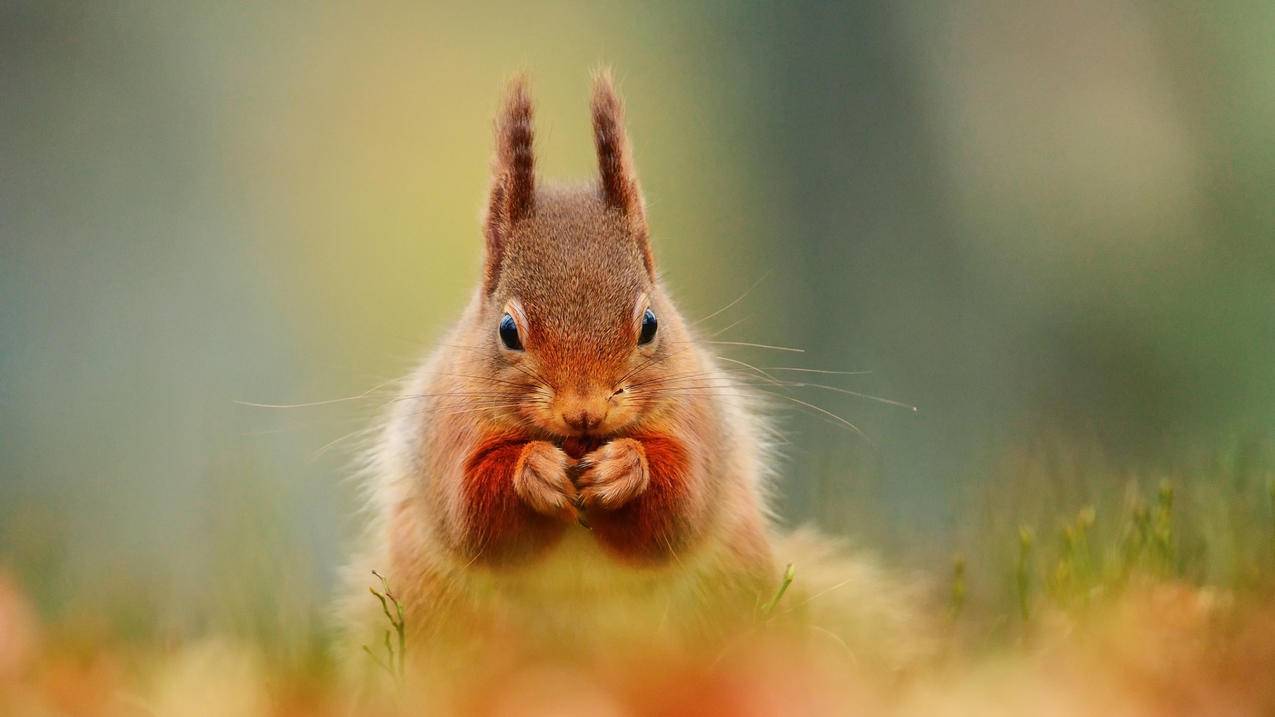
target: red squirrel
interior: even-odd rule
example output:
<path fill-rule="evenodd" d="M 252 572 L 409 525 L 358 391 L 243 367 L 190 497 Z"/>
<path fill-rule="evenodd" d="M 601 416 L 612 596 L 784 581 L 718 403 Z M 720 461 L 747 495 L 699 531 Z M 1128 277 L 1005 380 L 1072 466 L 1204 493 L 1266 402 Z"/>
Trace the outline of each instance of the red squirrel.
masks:
<path fill-rule="evenodd" d="M 482 230 L 486 248 L 481 280 L 462 316 L 430 357 L 411 376 L 393 406 L 369 467 L 373 517 L 366 549 L 351 568 L 354 602 L 380 620 L 380 608 L 366 595 L 372 569 L 383 572 L 404 609 L 410 644 L 476 642 L 499 637 L 504 643 L 613 646 L 630 639 L 702 644 L 748 623 L 780 585 L 783 561 L 777 563 L 766 488 L 768 431 L 747 396 L 679 313 L 660 279 L 619 99 L 608 73 L 593 82 L 591 107 L 598 179 L 572 187 L 542 183 L 535 170 L 533 107 L 524 78 L 513 80 L 496 121 L 492 178 Z M 360 638 L 375 641 L 380 628 L 362 624 Z"/>

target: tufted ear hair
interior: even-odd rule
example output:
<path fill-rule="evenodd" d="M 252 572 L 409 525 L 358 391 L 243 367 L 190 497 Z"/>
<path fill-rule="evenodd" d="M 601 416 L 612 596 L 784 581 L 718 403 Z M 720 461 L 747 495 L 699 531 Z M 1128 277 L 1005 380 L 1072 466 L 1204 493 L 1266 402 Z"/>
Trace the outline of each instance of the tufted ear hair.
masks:
<path fill-rule="evenodd" d="M 648 273 L 654 275 L 653 260 L 645 217 L 644 205 L 632 160 L 628 138 L 624 126 L 622 104 L 615 90 L 612 76 L 608 68 L 594 74 L 591 105 L 592 121 L 600 178 L 600 190 L 603 201 L 610 208 L 620 212 L 626 219 L 634 238 L 638 241 Z"/>
<path fill-rule="evenodd" d="M 495 121 L 495 152 L 492 169 L 492 180 L 484 226 L 486 245 L 483 286 L 485 293 L 490 294 L 496 286 L 508 236 L 513 225 L 527 216 L 533 209 L 535 185 L 532 118 L 533 110 L 525 75 L 520 74 L 510 81 L 503 106 Z"/>

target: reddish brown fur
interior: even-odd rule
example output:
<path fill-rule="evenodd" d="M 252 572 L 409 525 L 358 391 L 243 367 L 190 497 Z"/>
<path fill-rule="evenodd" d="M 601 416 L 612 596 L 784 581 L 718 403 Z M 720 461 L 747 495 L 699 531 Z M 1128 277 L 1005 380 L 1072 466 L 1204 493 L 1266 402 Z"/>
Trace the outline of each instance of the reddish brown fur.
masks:
<path fill-rule="evenodd" d="M 693 488 L 689 462 L 685 447 L 677 439 L 657 434 L 634 436 L 643 446 L 650 476 L 649 486 L 644 492 L 615 511 L 596 511 L 589 514 L 590 522 L 599 540 L 608 551 L 620 558 L 640 564 L 658 563 L 669 560 L 689 547 L 698 536 L 696 528 L 701 519 L 690 510 L 694 505 L 687 497 Z"/>
<path fill-rule="evenodd" d="M 515 494 L 512 478 L 523 465 L 526 440 L 514 434 L 499 434 L 481 441 L 473 450 L 464 468 L 465 523 L 463 550 L 477 560 L 494 565 L 529 559 L 542 552 L 560 538 L 565 525 L 532 510 Z"/>

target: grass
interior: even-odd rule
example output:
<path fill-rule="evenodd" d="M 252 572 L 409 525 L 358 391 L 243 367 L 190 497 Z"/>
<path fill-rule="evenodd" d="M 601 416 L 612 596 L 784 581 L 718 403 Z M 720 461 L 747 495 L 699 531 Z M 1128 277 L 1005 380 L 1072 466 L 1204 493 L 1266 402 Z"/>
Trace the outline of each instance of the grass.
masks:
<path fill-rule="evenodd" d="M 786 567 L 781 579 L 781 581 L 773 596 L 761 607 L 760 618 L 763 621 L 769 620 L 772 616 L 783 597 L 795 579 L 795 566 L 790 562 Z"/>
<path fill-rule="evenodd" d="M 361 645 L 363 651 L 379 669 L 383 670 L 390 678 L 400 685 L 404 682 L 406 665 L 406 621 L 403 606 L 390 590 L 388 578 L 373 570 L 372 575 L 378 579 L 381 587 L 380 592 L 374 587 L 369 587 L 369 592 L 377 599 L 390 628 L 383 631 L 384 658 L 379 657 L 368 645 Z M 391 630 L 397 640 L 391 641 Z M 392 612 L 389 605 L 393 605 Z"/>
<path fill-rule="evenodd" d="M 1019 528 L 1018 557 L 1015 566 L 1015 593 L 1019 614 L 1024 621 L 1028 620 L 1031 615 L 1030 604 L 1031 606 L 1032 574 L 1031 568 L 1032 560 L 1032 549 L 1035 541 L 1034 532 L 1029 528 L 1024 526 Z"/>
<path fill-rule="evenodd" d="M 1241 471 L 1223 455 L 1209 469 L 1149 480 L 1136 474 L 1105 481 L 1106 490 L 1073 491 L 1067 501 L 1050 492 L 1057 485 L 1070 490 L 1100 469 L 1077 463 L 1074 475 L 1050 475 L 1030 468 L 1005 476 L 1005 487 L 970 526 L 945 574 L 934 575 L 931 623 L 942 644 L 937 656 L 903 676 L 884 678 L 843 655 L 832 658 L 782 640 L 761 640 L 724 661 L 646 662 L 628 645 L 618 649 L 628 660 L 620 671 L 525 663 L 475 675 L 476 712 L 558 714 L 566 704 L 635 715 L 687 711 L 738 714 L 748 705 L 771 705 L 761 713 L 964 714 L 1024 714 L 1048 707 L 1059 714 L 1272 713 L 1275 707 L 1275 527 L 1275 470 L 1248 462 Z M 17 579 L 0 577 L 0 714 L 196 714 L 347 715 L 331 655 L 300 662 L 278 659 L 314 643 L 332 645 L 319 627 L 300 637 L 290 632 L 209 630 L 171 640 L 146 630 L 129 639 L 102 638 L 76 621 L 43 622 Z M 386 576 L 376 573 L 369 591 L 386 618 L 379 645 L 362 645 L 364 658 L 402 687 L 407 681 L 409 633 L 403 608 Z M 772 595 L 757 607 L 763 627 L 802 582 L 802 571 L 789 564 Z M 380 714 L 411 714 L 418 706 L 409 701 L 376 705 Z M 311 618 L 287 623 L 320 624 Z"/>

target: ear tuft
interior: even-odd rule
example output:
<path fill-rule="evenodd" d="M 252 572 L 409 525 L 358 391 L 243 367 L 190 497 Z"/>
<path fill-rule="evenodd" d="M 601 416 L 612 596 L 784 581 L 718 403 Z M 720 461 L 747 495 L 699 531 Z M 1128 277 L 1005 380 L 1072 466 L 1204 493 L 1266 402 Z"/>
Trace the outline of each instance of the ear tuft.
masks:
<path fill-rule="evenodd" d="M 534 139 L 532 120 L 533 112 L 526 76 L 519 74 L 510 83 L 503 109 L 496 122 L 497 162 L 498 173 L 506 176 L 506 201 L 511 221 L 517 222 L 531 211 L 535 187 L 533 143 Z"/>
<path fill-rule="evenodd" d="M 643 202 L 633 163 L 628 139 L 624 124 L 622 103 L 615 89 L 612 75 L 609 69 L 604 68 L 594 74 L 591 106 L 592 120 L 600 177 L 601 194 L 606 205 L 623 213 L 641 242 L 648 271 L 653 273 L 653 263 L 647 238 Z"/>
<path fill-rule="evenodd" d="M 511 227 L 530 213 L 533 207 L 535 187 L 533 109 L 526 76 L 520 73 L 510 81 L 503 106 L 495 121 L 495 152 L 492 171 L 493 176 L 484 228 L 487 245 L 487 253 L 484 272 L 484 289 L 488 294 L 495 288 L 506 241 Z"/>

